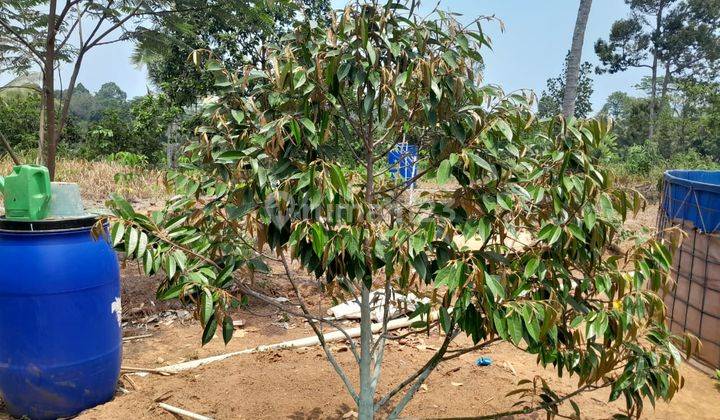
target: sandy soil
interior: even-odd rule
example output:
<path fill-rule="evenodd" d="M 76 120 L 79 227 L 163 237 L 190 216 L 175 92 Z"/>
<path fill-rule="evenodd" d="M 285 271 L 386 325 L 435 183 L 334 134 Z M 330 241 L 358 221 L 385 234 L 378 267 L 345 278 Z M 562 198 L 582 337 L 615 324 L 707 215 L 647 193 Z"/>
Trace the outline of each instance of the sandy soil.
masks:
<path fill-rule="evenodd" d="M 351 401 L 319 347 L 239 356 L 172 376 L 149 375 L 145 377 L 132 376 L 136 389 L 124 379 L 130 393 L 82 414 L 83 419 L 152 418 L 173 418 L 156 404 L 160 401 L 219 419 L 242 418 L 290 418 L 295 419 L 340 418 L 353 410 Z M 440 365 L 405 412 L 406 416 L 431 418 L 486 415 L 511 409 L 517 399 L 504 396 L 512 390 L 520 379 L 541 376 L 557 389 L 565 393 L 574 389 L 573 379 L 559 379 L 552 371 L 539 368 L 532 357 L 505 343 L 499 343 L 479 352 L 470 353 Z M 218 338 L 203 349 L 199 344 L 200 328 L 194 325 L 163 328 L 150 338 L 125 344 L 125 364 L 153 367 L 313 334 L 306 325 L 286 332 L 280 328 L 268 328 L 267 321 L 248 319 L 245 337 L 234 339 L 226 348 Z M 687 385 L 671 404 L 659 403 L 655 411 L 649 405 L 644 417 L 651 418 L 687 418 L 706 419 L 717 418 L 720 405 L 720 394 L 709 377 L 687 365 L 683 370 Z M 381 387 L 383 391 L 419 367 L 433 352 L 424 346 L 436 345 L 440 338 L 433 335 L 390 345 L 387 351 Z M 621 404 L 606 404 L 607 392 L 601 390 L 575 398 L 585 418 L 608 418 L 621 408 Z M 353 369 L 350 352 L 338 352 L 341 365 L 347 369 Z M 493 366 L 479 367 L 473 363 L 480 355 L 493 358 Z M 458 340 L 458 346 L 468 344 L 467 340 Z M 570 414 L 570 407 L 563 407 L 564 414 Z M 356 380 L 355 370 L 349 370 L 351 377 Z"/>

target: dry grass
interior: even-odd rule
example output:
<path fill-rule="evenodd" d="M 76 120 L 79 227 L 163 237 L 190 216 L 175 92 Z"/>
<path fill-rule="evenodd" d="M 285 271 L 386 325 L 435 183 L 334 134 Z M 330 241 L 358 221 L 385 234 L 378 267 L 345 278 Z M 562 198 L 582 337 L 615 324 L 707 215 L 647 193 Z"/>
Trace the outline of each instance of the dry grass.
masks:
<path fill-rule="evenodd" d="M 165 196 L 165 190 L 162 181 L 164 173 L 158 170 L 128 167 L 115 162 L 95 161 L 90 161 L 79 159 L 60 158 L 57 162 L 56 181 L 77 183 L 80 188 L 86 207 L 95 208 L 102 206 L 112 193 L 119 193 L 134 202 L 152 202 L 162 200 Z M 10 173 L 13 165 L 9 158 L 3 157 L 0 161 L 0 175 L 6 175 Z M 117 173 L 122 175 L 116 177 Z"/>

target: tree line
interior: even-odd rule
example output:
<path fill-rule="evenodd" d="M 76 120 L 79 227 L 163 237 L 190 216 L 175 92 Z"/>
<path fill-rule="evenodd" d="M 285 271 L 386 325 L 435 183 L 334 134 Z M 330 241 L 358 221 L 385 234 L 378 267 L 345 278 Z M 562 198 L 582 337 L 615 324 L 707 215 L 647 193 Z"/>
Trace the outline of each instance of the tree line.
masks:
<path fill-rule="evenodd" d="M 625 0 L 630 8 L 630 16 L 613 22 L 607 38 L 595 41 L 594 50 L 600 64 L 593 69 L 593 65 L 586 61 L 573 69 L 570 51 L 562 75 L 549 79 L 539 101 L 538 111 L 541 117 L 549 117 L 565 112 L 564 101 L 571 90 L 566 88 L 566 80 L 573 78 L 575 105 L 572 115 L 578 118 L 590 118 L 592 111 L 590 97 L 593 92 L 592 74 L 617 73 L 633 68 L 645 69 L 648 73 L 635 87 L 639 94 L 635 95 L 621 91 L 613 92 L 596 115 L 613 117 L 615 140 L 609 147 L 606 159 L 626 162 L 631 172 L 646 173 L 661 160 L 674 159 L 680 165 L 713 167 L 720 161 L 720 36 L 720 2 L 699 0 Z M 581 4 L 580 13 L 584 12 Z"/>

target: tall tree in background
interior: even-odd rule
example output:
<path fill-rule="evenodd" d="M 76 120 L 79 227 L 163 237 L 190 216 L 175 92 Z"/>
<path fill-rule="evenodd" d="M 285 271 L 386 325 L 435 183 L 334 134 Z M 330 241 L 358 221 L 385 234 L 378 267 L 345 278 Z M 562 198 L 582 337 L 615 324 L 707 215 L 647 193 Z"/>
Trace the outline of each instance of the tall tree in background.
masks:
<path fill-rule="evenodd" d="M 662 83 L 660 97 L 662 103 L 666 99 L 669 83 L 676 77 L 701 77 L 707 79 L 717 77 L 717 64 L 720 57 L 720 2 L 701 0 L 625 0 L 632 10 L 632 15 L 628 18 L 618 20 L 612 24 L 608 40 L 599 39 L 595 45 L 595 51 L 603 64 L 596 71 L 614 73 L 624 71 L 630 68 L 647 68 L 651 71 L 650 120 L 648 132 L 650 139 L 654 136 L 658 102 L 657 98 L 658 84 Z"/>
<path fill-rule="evenodd" d="M 70 104 L 81 67 L 87 54 L 96 47 L 111 44 L 131 38 L 140 20 L 156 13 L 171 13 L 168 2 L 161 0 L 60 0 L 3 0 L 0 4 L 0 27 L 3 33 L 0 37 L 0 68 L 10 69 L 21 74 L 33 70 L 42 72 L 42 101 L 41 124 L 44 128 L 40 143 L 41 160 L 48 168 L 54 179 L 57 144 L 68 122 Z M 71 64 L 72 71 L 67 86 L 60 86 L 61 97 L 56 103 L 56 74 L 63 63 Z"/>
<path fill-rule="evenodd" d="M 567 59 L 565 86 L 562 104 L 562 114 L 567 118 L 574 114 L 581 60 L 585 31 L 592 3 L 592 0 L 580 0 L 579 9 L 573 34 L 572 45 Z"/>
<path fill-rule="evenodd" d="M 325 20 L 330 8 L 329 0 L 278 0 L 271 2 L 252 0 L 207 0 L 199 2 L 206 7 L 185 7 L 180 13 L 155 15 L 150 28 L 138 33 L 138 42 L 132 61 L 146 66 L 151 81 L 158 87 L 175 103 L 182 106 L 191 104 L 214 90 L 214 80 L 196 69 L 197 65 L 188 59 L 195 50 L 211 50 L 214 56 L 230 68 L 238 68 L 248 63 L 252 63 L 263 69 L 266 65 L 265 47 L 270 43 L 277 42 L 290 27 L 292 22 L 300 17 L 316 21 Z M 198 0 L 185 0 L 190 3 L 198 3 Z"/>
<path fill-rule="evenodd" d="M 566 93 L 566 83 L 570 57 L 568 53 L 562 73 L 558 77 L 547 79 L 547 88 L 542 93 L 538 103 L 538 115 L 543 118 L 552 117 L 563 113 L 562 107 Z M 593 92 L 593 81 L 591 77 L 593 66 L 588 62 L 584 62 L 579 68 L 573 101 L 573 116 L 577 118 L 587 118 L 592 110 L 591 96 Z"/>

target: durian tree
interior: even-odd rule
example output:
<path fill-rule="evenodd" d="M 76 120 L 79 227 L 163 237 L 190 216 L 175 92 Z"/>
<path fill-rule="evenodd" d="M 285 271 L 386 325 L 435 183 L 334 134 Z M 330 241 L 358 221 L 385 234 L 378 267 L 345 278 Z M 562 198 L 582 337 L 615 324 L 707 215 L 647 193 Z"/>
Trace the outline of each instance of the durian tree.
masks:
<path fill-rule="evenodd" d="M 519 414 L 543 409 L 554 415 L 561 403 L 584 391 L 610 387 L 610 401 L 624 396 L 627 416 L 639 416 L 646 401 L 670 400 L 683 383 L 679 371 L 681 351 L 690 352 L 690 340 L 671 335 L 663 321 L 665 309 L 659 293 L 669 286 L 670 252 L 657 238 L 639 238 L 621 256 L 608 254 L 608 246 L 619 240 L 625 218 L 645 205 L 639 194 L 613 185 L 612 175 L 597 164 L 595 152 L 612 134 L 608 120 L 536 119 L 530 94 L 506 94 L 498 87 L 482 83 L 482 50 L 491 46 L 479 19 L 462 25 L 453 14 L 436 11 L 421 16 L 416 2 L 377 0 L 353 3 L 333 13 L 327 27 L 303 21 L 267 52 L 270 66 L 226 69 L 207 51 L 196 51 L 197 59 L 216 79 L 217 95 L 205 102 L 205 115 L 210 123 L 196 128 L 196 139 L 186 146 L 186 164 L 167 178 L 174 195 L 162 211 L 141 215 L 119 196 L 109 203 L 115 214 L 111 235 L 117 248 L 140 262 L 148 274 L 163 273 L 158 296 L 195 302 L 205 344 L 220 329 L 226 342 L 232 337 L 231 308 L 249 297 L 282 306 L 255 289 L 247 272 L 262 269 L 269 258 L 283 265 L 301 310 L 285 309 L 310 321 L 329 360 L 357 405 L 360 418 L 397 417 L 439 363 L 501 339 L 537 357 L 538 363 L 577 378 L 578 391 L 560 396 L 538 378 L 518 383 Z M 438 330 L 443 340 L 435 354 L 417 371 L 381 395 L 377 389 L 388 339 L 389 300 L 373 302 L 372 290 L 428 297 L 416 308 L 411 333 Z M 350 379 L 323 338 L 323 328 L 344 329 L 306 304 L 289 260 L 316 277 L 324 294 L 336 301 L 354 299 L 361 305 L 361 337 L 346 340 L 360 375 L 357 384 Z M 405 140 L 424 144 L 417 174 L 410 180 L 394 178 L 386 163 L 388 154 Z M 350 166 L 333 158 L 337 145 L 347 146 L 357 160 Z M 460 333 L 472 338 L 473 347 L 449 349 Z M 414 183 L 439 186 L 426 192 L 409 194 Z M 381 309 L 381 323 L 373 324 L 372 311 Z"/>

